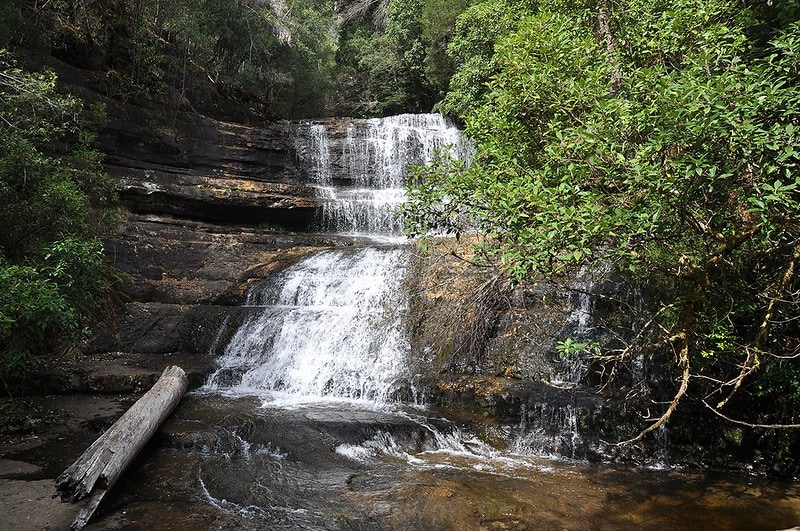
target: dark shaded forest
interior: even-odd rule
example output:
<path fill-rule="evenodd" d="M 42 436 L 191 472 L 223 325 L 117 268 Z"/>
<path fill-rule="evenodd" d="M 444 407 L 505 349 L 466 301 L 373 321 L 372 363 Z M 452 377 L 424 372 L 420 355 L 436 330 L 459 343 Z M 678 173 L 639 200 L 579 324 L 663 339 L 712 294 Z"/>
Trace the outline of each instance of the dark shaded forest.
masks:
<path fill-rule="evenodd" d="M 3 8 L 0 41 L 9 46 L 40 51 L 91 72 L 109 96 L 120 99 L 145 98 L 164 105 L 196 110 L 219 118 L 247 120 L 317 117 L 337 115 L 377 116 L 395 113 L 429 111 L 445 94 L 454 65 L 445 51 L 454 31 L 456 16 L 467 6 L 467 0 L 428 2 L 417 0 L 331 2 L 324 0 L 302 2 L 295 0 L 237 0 L 190 2 L 182 0 L 101 1 L 55 1 L 45 2 L 13 2 Z"/>

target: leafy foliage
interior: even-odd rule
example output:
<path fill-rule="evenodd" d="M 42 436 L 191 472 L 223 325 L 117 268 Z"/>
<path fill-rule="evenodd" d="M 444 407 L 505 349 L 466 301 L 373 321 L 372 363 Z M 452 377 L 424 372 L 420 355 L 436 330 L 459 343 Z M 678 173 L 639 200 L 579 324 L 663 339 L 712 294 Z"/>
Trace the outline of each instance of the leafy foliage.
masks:
<path fill-rule="evenodd" d="M 770 366 L 795 366 L 800 355 L 800 285 L 796 272 L 800 255 L 799 74 L 800 28 L 794 12 L 744 8 L 734 1 L 634 0 L 613 8 L 603 2 L 540 2 L 537 9 L 518 7 L 526 15 L 503 20 L 500 0 L 488 0 L 465 11 L 450 49 L 460 66 L 445 104 L 462 116 L 478 150 L 472 167 L 466 168 L 440 161 L 410 193 L 408 230 L 421 235 L 433 227 L 455 233 L 476 229 L 490 238 L 481 253 L 494 260 L 519 283 L 537 274 L 556 275 L 593 261 L 611 262 L 636 275 L 658 303 L 643 329 L 626 346 L 598 357 L 606 364 L 620 364 L 641 353 L 672 361 L 678 383 L 673 400 L 647 431 L 667 421 L 692 383 L 694 394 L 717 411 L 739 392 L 747 392 L 751 405 L 773 400 L 796 403 L 798 388 L 779 382 Z M 793 422 L 778 407 L 760 418 L 774 422 Z M 486 20 L 479 33 L 475 20 Z"/>
<path fill-rule="evenodd" d="M 447 51 L 450 43 L 455 33 L 455 26 L 457 18 L 469 5 L 468 0 L 440 0 L 435 2 L 429 1 L 423 3 L 421 16 L 422 20 L 422 39 L 426 46 L 426 53 L 424 59 L 424 75 L 431 88 L 435 99 L 439 99 L 444 96 L 448 89 L 451 78 L 455 70 L 453 62 Z"/>
<path fill-rule="evenodd" d="M 93 235 L 114 223 L 112 208 L 115 201 L 113 184 L 102 170 L 99 154 L 89 147 L 94 135 L 85 126 L 98 118 L 99 108 L 87 113 L 78 99 L 56 92 L 56 76 L 51 73 L 31 73 L 19 68 L 5 51 L 0 51 L 0 142 L 5 147 L 0 159 L 0 372 L 24 370 L 58 348 L 74 344 L 87 336 L 86 327 L 99 308 L 109 285 L 100 243 Z"/>
<path fill-rule="evenodd" d="M 456 68 L 451 78 L 449 90 L 443 102 L 442 108 L 447 114 L 463 119 L 474 109 L 480 106 L 482 96 L 486 91 L 486 86 L 490 78 L 497 70 L 497 65 L 494 55 L 495 44 L 503 37 L 517 28 L 520 20 L 531 8 L 530 3 L 510 0 L 486 0 L 470 5 L 457 19 L 454 29 L 454 37 L 448 46 L 447 51 Z"/>
<path fill-rule="evenodd" d="M 379 115 L 428 110 L 444 96 L 453 68 L 445 52 L 453 32 L 456 16 L 467 7 L 469 0 L 315 0 L 307 3 L 299 0 L 147 0 L 95 2 L 49 1 L 40 5 L 19 0 L 5 8 L 6 22 L 0 24 L 0 46 L 8 38 L 17 44 L 50 48 L 59 58 L 93 72 L 112 97 L 124 100 L 143 98 L 159 100 L 177 109 L 194 109 L 226 119 L 237 117 L 299 118 L 337 114 Z"/>
<path fill-rule="evenodd" d="M 336 60 L 338 74 L 336 84 L 339 94 L 350 95 L 332 106 L 333 113 L 376 116 L 395 113 L 428 111 L 443 97 L 452 73 L 452 64 L 445 51 L 455 30 L 455 19 L 467 6 L 468 0 L 427 1 L 423 0 L 392 0 L 387 2 L 353 2 L 351 10 L 344 6 L 343 11 L 348 16 L 343 20 Z"/>
<path fill-rule="evenodd" d="M 148 0 L 96 2 L 73 2 L 55 0 L 38 5 L 17 1 L 15 11 L 25 23 L 17 25 L 11 33 L 13 43 L 50 48 L 60 59 L 97 73 L 97 81 L 105 85 L 109 95 L 120 99 L 149 98 L 180 108 L 195 107 L 208 113 L 229 118 L 237 109 L 268 116 L 314 115 L 323 111 L 331 78 L 336 36 L 336 24 L 331 0 L 300 1 L 232 0 L 190 2 L 183 0 Z"/>

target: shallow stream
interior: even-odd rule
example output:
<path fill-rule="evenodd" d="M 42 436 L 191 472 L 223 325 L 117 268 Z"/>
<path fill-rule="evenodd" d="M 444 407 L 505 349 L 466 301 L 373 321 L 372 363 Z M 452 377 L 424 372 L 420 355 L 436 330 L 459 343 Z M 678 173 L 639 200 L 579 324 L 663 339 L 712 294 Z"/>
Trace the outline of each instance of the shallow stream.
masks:
<path fill-rule="evenodd" d="M 110 494 L 101 517 L 87 529 L 323 529 L 330 530 L 629 529 L 762 530 L 788 528 L 800 523 L 800 489 L 797 485 L 767 482 L 757 477 L 676 470 L 623 467 L 509 453 L 491 449 L 454 424 L 431 412 L 412 408 L 376 408 L 352 402 L 263 405 L 260 399 L 196 394 L 188 397 L 165 429 L 169 444 L 154 444 Z"/>

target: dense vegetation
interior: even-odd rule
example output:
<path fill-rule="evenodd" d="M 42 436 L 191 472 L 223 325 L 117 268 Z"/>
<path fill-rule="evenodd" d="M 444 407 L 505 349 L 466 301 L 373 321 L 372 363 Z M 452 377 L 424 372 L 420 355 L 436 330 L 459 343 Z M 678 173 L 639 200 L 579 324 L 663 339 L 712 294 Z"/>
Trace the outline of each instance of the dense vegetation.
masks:
<path fill-rule="evenodd" d="M 472 6 L 460 17 L 450 51 L 458 67 L 443 107 L 464 120 L 478 152 L 469 170 L 444 160 L 425 174 L 407 209 L 411 233 L 423 233 L 434 226 L 456 234 L 476 228 L 488 237 L 479 253 L 498 264 L 514 281 L 523 282 L 538 274 L 558 275 L 595 262 L 612 263 L 642 285 L 654 303 L 636 336 L 595 355 L 597 370 L 608 377 L 622 377 L 634 356 L 645 354 L 652 363 L 666 365 L 675 374 L 672 393 L 650 420 L 646 433 L 667 421 L 683 401 L 694 400 L 716 413 L 753 425 L 797 425 L 800 420 L 800 172 L 800 12 L 796 4 L 689 0 L 634 0 L 623 2 L 547 0 L 528 5 L 502 0 L 488 0 Z M 568 355 L 588 345 L 570 345 Z"/>
<path fill-rule="evenodd" d="M 109 95 L 120 100 L 149 100 L 187 110 L 191 108 L 225 119 L 301 118 L 330 115 L 374 116 L 397 112 L 428 110 L 445 95 L 452 67 L 445 50 L 453 31 L 456 16 L 466 7 L 468 0 L 425 1 L 421 0 L 353 0 L 345 2 L 285 0 L 149 0 L 96 2 L 57 0 L 42 2 L 20 0 L 1 8 L 0 43 L 4 37 L 15 45 L 44 50 L 69 63 L 88 70 Z"/>
<path fill-rule="evenodd" d="M 102 117 L 102 109 L 86 110 L 77 98 L 57 93 L 55 74 L 27 72 L 17 67 L 7 52 L 0 50 L 0 153 L 0 376 L 21 373 L 57 350 L 63 353 L 76 349 L 89 333 L 88 326 L 99 311 L 109 286 L 109 278 L 102 256 L 102 246 L 96 235 L 113 223 L 114 186 L 102 171 L 99 154 L 90 148 L 93 137 L 89 124 Z"/>
<path fill-rule="evenodd" d="M 352 101 L 335 101 L 333 107 L 340 114 L 351 114 L 371 116 L 405 112 L 427 112 L 445 96 L 453 70 L 453 63 L 446 50 L 454 31 L 456 18 L 469 4 L 468 0 L 444 0 L 434 1 L 412 0 L 365 0 L 351 3 L 341 14 L 341 33 L 337 55 L 337 75 L 334 85 L 339 94 L 343 94 Z"/>

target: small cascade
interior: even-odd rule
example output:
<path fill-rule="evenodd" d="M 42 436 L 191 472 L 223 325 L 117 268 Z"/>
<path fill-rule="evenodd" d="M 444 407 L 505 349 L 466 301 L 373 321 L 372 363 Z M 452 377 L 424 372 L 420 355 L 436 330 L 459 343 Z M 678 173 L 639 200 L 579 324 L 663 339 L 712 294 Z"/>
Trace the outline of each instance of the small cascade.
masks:
<path fill-rule="evenodd" d="M 590 415 L 596 406 L 590 402 L 585 404 L 543 401 L 528 403 L 521 408 L 519 425 L 515 429 L 516 434 L 511 445 L 512 451 L 519 454 L 561 456 L 577 459 L 585 459 L 588 445 L 579 431 L 580 420 Z M 606 281 L 611 270 L 610 266 L 603 266 L 592 269 L 582 268 L 567 287 L 569 294 L 566 318 L 560 336 L 573 345 L 583 345 L 583 349 L 590 350 L 598 331 L 595 308 L 599 294 L 604 287 L 600 284 Z M 549 385 L 561 389 L 575 389 L 580 387 L 584 375 L 586 358 L 590 355 L 579 347 L 573 352 L 564 352 L 561 359 L 556 360 L 550 366 Z"/>
<path fill-rule="evenodd" d="M 410 381 L 407 367 L 408 339 L 403 326 L 407 303 L 401 287 L 408 258 L 406 250 L 401 248 L 364 248 L 319 252 L 288 268 L 275 278 L 263 282 L 251 290 L 246 303 L 253 313 L 234 333 L 219 361 L 220 368 L 210 379 L 206 388 L 234 393 L 253 393 L 278 392 L 291 397 L 319 398 L 328 397 L 369 400 L 384 404 L 399 394 L 410 395 Z"/>
<path fill-rule="evenodd" d="M 409 165 L 421 165 L 431 162 L 438 152 L 466 161 L 471 155 L 469 145 L 459 130 L 450 124 L 440 114 L 407 114 L 377 119 L 352 120 L 344 126 L 337 122 L 306 122 L 298 128 L 294 143 L 297 156 L 307 169 L 310 183 L 324 201 L 317 218 L 318 229 L 325 232 L 378 235 L 400 235 L 403 221 L 396 215 L 397 208 L 404 200 Z"/>
<path fill-rule="evenodd" d="M 331 175 L 331 156 L 329 146 L 330 144 L 327 132 L 327 127 L 322 124 L 309 124 L 305 136 L 307 148 L 304 152 L 308 154 L 307 167 L 313 182 L 322 184 L 325 183 L 330 183 Z"/>
<path fill-rule="evenodd" d="M 525 455 L 579 458 L 585 458 L 585 443 L 578 430 L 578 416 L 580 412 L 574 405 L 560 405 L 544 403 L 540 403 L 530 406 L 521 408 L 520 422 L 516 429 L 516 435 L 512 442 L 510 448 L 513 453 Z"/>
<path fill-rule="evenodd" d="M 335 449 L 336 453 L 353 460 L 363 462 L 384 456 L 418 465 L 425 465 L 427 460 L 432 454 L 457 455 L 472 458 L 492 459 L 499 456 L 499 452 L 474 436 L 463 432 L 458 427 L 450 427 L 450 431 L 444 433 L 435 427 L 423 422 L 419 424 L 423 431 L 417 434 L 420 438 L 411 440 L 386 431 L 380 431 L 371 438 L 359 444 L 342 444 Z"/>
<path fill-rule="evenodd" d="M 574 339 L 579 340 L 589 338 L 593 328 L 592 309 L 593 305 L 593 299 L 591 291 L 594 283 L 590 281 L 581 281 L 574 287 L 570 297 L 571 306 L 574 308 L 568 318 L 567 323 L 574 327 Z"/>
<path fill-rule="evenodd" d="M 577 277 L 568 287 L 570 291 L 569 306 L 572 310 L 568 315 L 561 336 L 577 343 L 588 346 L 595 335 L 596 329 L 594 310 L 599 284 L 606 279 L 611 269 L 610 265 L 605 265 L 591 271 L 584 267 L 578 272 Z M 552 384 L 561 387 L 573 387 L 579 384 L 584 372 L 584 354 L 579 352 L 572 356 L 567 356 L 554 366 L 549 380 Z"/>

